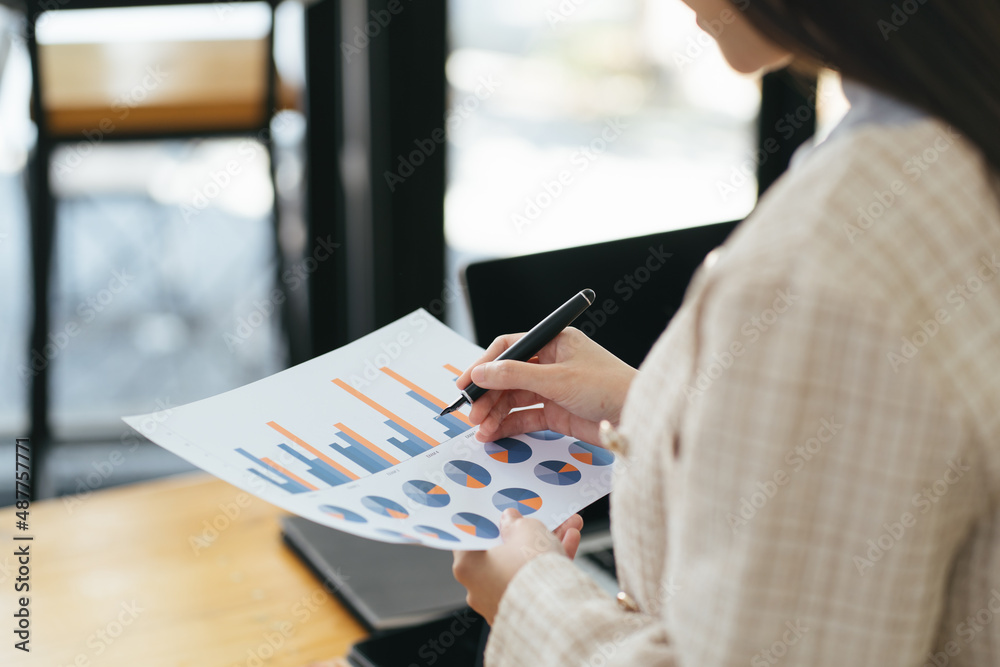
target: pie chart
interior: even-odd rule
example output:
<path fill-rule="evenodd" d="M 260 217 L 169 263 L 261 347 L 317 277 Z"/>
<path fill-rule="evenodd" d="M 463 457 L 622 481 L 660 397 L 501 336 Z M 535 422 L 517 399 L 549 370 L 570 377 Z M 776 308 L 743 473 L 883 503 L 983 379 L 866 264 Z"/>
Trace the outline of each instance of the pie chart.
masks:
<path fill-rule="evenodd" d="M 362 516 L 352 511 L 339 507 L 331 505 L 322 505 L 319 509 L 325 513 L 336 518 L 352 522 L 361 523 L 367 523 L 367 520 Z"/>
<path fill-rule="evenodd" d="M 389 499 L 378 496 L 366 496 L 362 498 L 362 504 L 368 509 L 383 516 L 398 519 L 406 518 L 410 515 L 403 506 Z"/>
<path fill-rule="evenodd" d="M 479 465 L 470 461 L 454 460 L 445 464 L 444 469 L 445 474 L 453 481 L 464 486 L 471 488 L 482 488 L 486 486 L 491 482 L 492 478 L 490 474 L 486 469 Z"/>
<path fill-rule="evenodd" d="M 576 441 L 569 446 L 569 453 L 575 459 L 583 463 L 596 466 L 604 466 L 612 464 L 615 459 L 614 454 L 607 450 L 591 444 L 580 441 Z"/>
<path fill-rule="evenodd" d="M 459 542 L 458 538 L 444 531 L 430 526 L 423 525 L 419 525 L 414 527 L 415 530 L 422 535 L 446 541 Z"/>
<path fill-rule="evenodd" d="M 499 528 L 491 521 L 477 514 L 466 512 L 454 514 L 452 520 L 454 526 L 460 530 L 472 536 L 489 539 L 495 538 L 499 536 Z"/>
<path fill-rule="evenodd" d="M 541 431 L 529 432 L 526 434 L 538 440 L 549 441 L 556 440 L 564 436 L 553 431 L 549 430 Z"/>
<path fill-rule="evenodd" d="M 485 450 L 488 455 L 495 460 L 504 463 L 519 463 L 529 459 L 533 451 L 525 442 L 512 438 L 502 438 L 494 442 L 489 442 L 485 444 Z"/>
<path fill-rule="evenodd" d="M 450 502 L 450 497 L 446 491 L 441 487 L 431 482 L 423 480 L 412 480 L 405 483 L 402 488 L 407 497 L 416 502 L 429 507 L 442 507 L 446 505 Z"/>
<path fill-rule="evenodd" d="M 515 509 L 525 516 L 533 513 L 542 507 L 542 499 L 537 493 L 523 488 L 509 488 L 497 492 L 493 497 L 493 503 L 501 512 L 509 508 Z"/>
<path fill-rule="evenodd" d="M 563 461 L 552 460 L 540 463 L 535 467 L 534 472 L 538 479 L 549 484 L 561 486 L 565 486 L 577 483 L 581 478 L 581 474 L 579 470 L 571 464 Z"/>

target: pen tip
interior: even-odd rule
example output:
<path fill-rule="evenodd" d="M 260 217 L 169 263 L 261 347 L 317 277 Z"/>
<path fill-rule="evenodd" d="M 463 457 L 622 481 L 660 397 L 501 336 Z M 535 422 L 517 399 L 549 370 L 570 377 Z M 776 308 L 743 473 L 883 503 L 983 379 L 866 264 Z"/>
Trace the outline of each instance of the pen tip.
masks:
<path fill-rule="evenodd" d="M 591 289 L 586 289 L 581 292 L 588 301 L 588 303 L 593 304 L 596 298 L 595 292 Z"/>
<path fill-rule="evenodd" d="M 444 409 L 439 416 L 444 416 L 453 412 L 459 408 L 466 400 L 464 396 L 463 396 L 458 399 L 452 404 Z"/>

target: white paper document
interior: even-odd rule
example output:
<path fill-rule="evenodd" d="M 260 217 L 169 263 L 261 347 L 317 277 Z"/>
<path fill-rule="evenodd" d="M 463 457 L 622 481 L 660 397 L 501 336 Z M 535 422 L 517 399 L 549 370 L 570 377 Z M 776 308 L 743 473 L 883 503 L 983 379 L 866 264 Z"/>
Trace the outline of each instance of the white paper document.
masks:
<path fill-rule="evenodd" d="M 513 507 L 552 528 L 610 491 L 614 455 L 599 447 L 551 432 L 537 432 L 483 444 L 476 440 L 465 409 L 442 417 L 438 413 L 458 396 L 455 381 L 462 370 L 482 355 L 482 349 L 459 336 L 423 310 L 419 310 L 344 347 L 254 383 L 208 399 L 146 415 L 124 417 L 125 422 L 157 444 L 226 481 L 291 512 L 342 531 L 385 542 L 422 544 L 442 550 L 480 550 L 499 544 L 499 517 L 504 508 Z"/>

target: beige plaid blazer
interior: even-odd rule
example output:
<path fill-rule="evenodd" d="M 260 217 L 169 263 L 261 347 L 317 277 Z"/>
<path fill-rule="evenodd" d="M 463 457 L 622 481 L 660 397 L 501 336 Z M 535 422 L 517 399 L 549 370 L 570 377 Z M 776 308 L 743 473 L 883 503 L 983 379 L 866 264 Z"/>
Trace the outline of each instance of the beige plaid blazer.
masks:
<path fill-rule="evenodd" d="M 828 140 L 770 190 L 748 221 L 698 270 L 681 310 L 650 353 L 631 389 L 619 430 L 621 446 L 612 499 L 612 522 L 620 584 L 636 605 L 615 603 L 562 556 L 543 555 L 519 571 L 502 600 L 486 653 L 489 667 L 563 665 L 677 665 L 697 667 L 789 665 L 1000 666 L 1000 209 L 996 183 L 978 152 L 946 125 L 927 119 L 896 127 L 865 125 Z"/>

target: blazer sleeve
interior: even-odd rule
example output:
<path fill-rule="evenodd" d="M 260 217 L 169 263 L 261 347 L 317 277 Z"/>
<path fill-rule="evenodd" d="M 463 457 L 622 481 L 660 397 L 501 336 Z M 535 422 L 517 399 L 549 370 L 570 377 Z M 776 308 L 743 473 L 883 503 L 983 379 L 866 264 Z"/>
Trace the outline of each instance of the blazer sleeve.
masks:
<path fill-rule="evenodd" d="M 941 393 L 933 353 L 923 350 L 899 364 L 889 353 L 901 351 L 901 337 L 915 326 L 894 315 L 893 304 L 828 281 L 788 279 L 789 272 L 770 271 L 757 278 L 746 272 L 721 273 L 701 294 L 696 322 L 698 349 L 689 378 L 692 388 L 679 423 L 679 453 L 664 446 L 664 456 L 676 457 L 663 495 L 671 500 L 659 547 L 669 553 L 662 581 L 678 581 L 680 592 L 639 612 L 625 612 L 563 557 L 550 554 L 533 560 L 517 574 L 502 599 L 487 650 L 487 665 L 689 665 L 693 666 L 766 665 L 922 664 L 936 637 L 953 558 L 982 507 L 983 487 L 967 424 Z M 616 510 L 616 519 L 643 512 L 642 500 Z M 654 436 L 642 444 L 638 427 L 631 446 L 655 446 Z"/>

